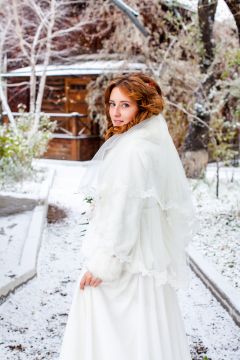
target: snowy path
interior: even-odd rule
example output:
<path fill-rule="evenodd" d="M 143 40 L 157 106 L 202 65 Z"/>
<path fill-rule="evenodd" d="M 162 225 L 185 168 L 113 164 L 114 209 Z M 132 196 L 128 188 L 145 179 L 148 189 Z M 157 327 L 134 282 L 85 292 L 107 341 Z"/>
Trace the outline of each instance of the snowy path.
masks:
<path fill-rule="evenodd" d="M 82 171 L 81 167 L 59 167 L 50 196 L 50 202 L 66 207 L 68 212 L 68 217 L 63 223 L 46 226 L 38 263 L 38 276 L 27 284 L 21 287 L 0 306 L 0 359 L 9 360 L 52 360 L 57 359 L 63 333 L 71 301 L 72 292 L 81 267 L 81 240 L 85 230 L 84 219 L 80 217 L 81 211 L 78 196 L 74 195 Z M 185 320 L 187 332 L 192 349 L 197 348 L 201 353 L 201 346 L 208 349 L 207 353 L 211 360 L 240 360 L 240 334 L 239 329 L 199 280 L 193 275 L 189 291 L 179 293 L 181 306 Z M 204 357 L 200 354 L 193 358 L 199 360 Z"/>

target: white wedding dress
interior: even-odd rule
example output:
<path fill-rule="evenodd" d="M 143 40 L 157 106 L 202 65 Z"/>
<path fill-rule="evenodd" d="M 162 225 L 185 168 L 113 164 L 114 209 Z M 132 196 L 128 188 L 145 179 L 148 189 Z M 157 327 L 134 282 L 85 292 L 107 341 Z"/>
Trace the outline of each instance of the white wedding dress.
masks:
<path fill-rule="evenodd" d="M 97 171 L 95 173 L 95 208 L 83 242 L 82 250 L 85 257 L 84 265 L 77 281 L 60 352 L 60 360 L 191 360 L 190 353 L 175 289 L 188 286 L 188 270 L 186 262 L 185 249 L 191 237 L 194 224 L 194 213 L 187 181 L 179 158 L 168 131 L 166 122 L 160 114 L 145 120 L 129 129 L 126 133 L 114 136 L 104 143 L 94 158 Z M 97 287 L 85 286 L 84 290 L 80 290 L 79 284 L 83 274 L 88 270 L 104 281 Z"/>

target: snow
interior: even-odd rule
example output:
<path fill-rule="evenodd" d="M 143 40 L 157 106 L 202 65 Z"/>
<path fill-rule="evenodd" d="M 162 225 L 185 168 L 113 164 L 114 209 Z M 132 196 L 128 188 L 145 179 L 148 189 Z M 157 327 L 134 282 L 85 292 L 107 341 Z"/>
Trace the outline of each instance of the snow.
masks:
<path fill-rule="evenodd" d="M 2 194 L 7 195 L 13 196 L 13 195 L 17 196 L 28 195 L 27 197 L 32 198 L 36 198 L 40 196 L 41 194 L 41 184 L 43 184 L 43 182 L 47 180 L 47 175 L 48 169 L 43 166 L 40 165 L 35 163 L 33 167 L 34 171 L 33 177 L 29 177 L 29 179 L 15 183 L 4 183 L 6 184 L 0 186 L 0 190 Z"/>
<path fill-rule="evenodd" d="M 132 63 L 124 60 L 118 61 L 110 60 L 112 61 L 82 61 L 76 64 L 66 65 L 48 65 L 46 71 L 46 75 L 49 76 L 85 75 L 87 74 L 92 75 L 106 73 L 119 73 L 120 70 L 125 71 L 129 71 L 146 70 L 146 65 L 142 63 Z M 5 74 L 2 74 L 3 77 L 25 77 L 31 75 L 31 67 L 25 67 L 17 69 Z M 44 66 L 39 64 L 40 65 L 36 65 L 36 75 L 41 76 L 43 72 Z"/>
<path fill-rule="evenodd" d="M 189 290 L 185 292 L 183 291 L 179 291 L 179 296 L 180 304 L 185 323 L 186 332 L 188 336 L 191 347 L 193 348 L 195 342 L 202 345 L 208 350 L 202 354 L 207 355 L 209 360 L 240 360 L 240 336 L 239 327 L 235 325 L 235 324 L 229 315 L 220 305 L 208 290 L 196 276 L 192 273 L 192 278 Z M 199 356 L 197 359 L 202 360 L 203 356 Z"/>
<path fill-rule="evenodd" d="M 220 169 L 220 192 L 219 199 L 216 198 L 215 191 L 216 185 L 215 166 L 209 166 L 204 180 L 192 180 L 191 184 L 196 205 L 200 224 L 198 232 L 194 238 L 193 245 L 198 250 L 211 261 L 219 272 L 240 292 L 240 201 L 240 169 L 228 167 Z"/>
<path fill-rule="evenodd" d="M 68 218 L 58 224 L 46 225 L 38 262 L 38 274 L 35 278 L 16 290 L 0 307 L 0 358 L 6 360 L 16 359 L 21 360 L 54 360 L 58 358 L 62 337 L 71 303 L 75 283 L 82 265 L 81 250 L 82 238 L 86 230 L 88 214 L 84 212 L 90 207 L 78 192 L 79 185 L 83 170 L 82 163 L 72 165 L 61 166 L 61 162 L 44 160 L 45 164 L 49 164 L 50 168 L 56 168 L 56 175 L 50 195 L 49 202 L 64 208 L 68 214 Z M 230 317 L 196 276 L 192 274 L 191 284 L 188 291 L 178 291 L 180 304 L 184 318 L 186 329 L 194 360 L 202 360 L 205 353 L 212 360 L 240 360 L 240 335 L 239 330 Z M 219 210 L 220 203 L 215 200 L 215 205 L 210 208 Z M 204 185 L 199 187 L 200 194 L 209 188 Z M 201 195 L 203 204 L 207 196 Z"/>
<path fill-rule="evenodd" d="M 33 211 L 26 211 L 19 214 L 3 217 L 0 218 L 0 266 L 1 270 L 0 277 L 0 284 L 4 283 L 5 277 L 12 277 L 15 275 L 12 269 L 13 265 L 18 265 L 18 262 L 21 257 L 21 254 L 26 235 L 28 230 L 31 217 Z"/>

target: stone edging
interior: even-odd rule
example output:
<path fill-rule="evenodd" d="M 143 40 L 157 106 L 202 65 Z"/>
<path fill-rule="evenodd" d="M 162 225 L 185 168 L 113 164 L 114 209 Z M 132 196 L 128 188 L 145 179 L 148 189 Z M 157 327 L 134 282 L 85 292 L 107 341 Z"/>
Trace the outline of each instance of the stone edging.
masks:
<path fill-rule="evenodd" d="M 216 270 L 214 266 L 201 255 L 193 246 L 194 245 L 189 245 L 187 252 L 188 257 L 190 266 L 195 273 L 203 282 L 206 286 L 213 294 L 216 298 L 227 311 L 237 325 L 240 326 L 240 296 L 234 287 L 229 284 L 225 278 Z"/>
<path fill-rule="evenodd" d="M 14 269 L 15 277 L 11 279 L 7 278 L 5 283 L 1 284 L 0 289 L 0 303 L 3 302 L 6 297 L 18 287 L 34 277 L 37 273 L 37 261 L 38 255 L 40 248 L 43 230 L 45 223 L 48 206 L 48 198 L 50 189 L 53 182 L 55 171 L 50 169 L 47 180 L 44 183 L 38 196 L 38 199 L 42 199 L 35 208 L 34 208 L 30 224 L 25 242 L 22 251 L 21 256 L 18 267 Z"/>

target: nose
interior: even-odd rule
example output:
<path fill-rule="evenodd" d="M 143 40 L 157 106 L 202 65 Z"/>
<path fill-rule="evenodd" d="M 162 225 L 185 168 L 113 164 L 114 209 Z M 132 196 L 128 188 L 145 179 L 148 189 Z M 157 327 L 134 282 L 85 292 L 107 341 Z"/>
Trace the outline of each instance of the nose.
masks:
<path fill-rule="evenodd" d="M 117 117 L 117 116 L 121 116 L 120 110 L 120 106 L 118 105 L 117 104 L 114 108 L 113 115 Z"/>

